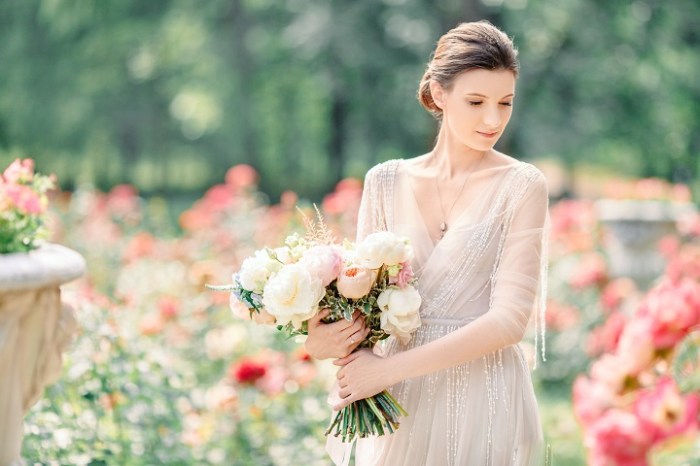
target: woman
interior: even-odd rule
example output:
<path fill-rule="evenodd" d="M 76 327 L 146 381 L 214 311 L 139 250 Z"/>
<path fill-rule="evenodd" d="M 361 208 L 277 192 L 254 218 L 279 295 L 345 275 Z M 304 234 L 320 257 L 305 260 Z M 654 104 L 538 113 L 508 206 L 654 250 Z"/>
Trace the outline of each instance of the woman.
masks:
<path fill-rule="evenodd" d="M 412 466 L 483 465 L 538 465 L 543 438 L 528 366 L 518 345 L 533 314 L 540 323 L 543 309 L 546 255 L 544 245 L 548 200 L 545 179 L 536 168 L 492 149 L 511 118 L 518 69 L 517 52 L 506 35 L 488 22 L 462 23 L 440 39 L 417 92 L 420 103 L 440 121 L 439 134 L 432 152 L 412 159 L 388 161 L 373 167 L 366 176 L 358 228 L 358 240 L 375 230 L 389 230 L 409 238 L 414 248 L 413 268 L 417 273 L 422 300 L 422 325 L 406 346 L 390 339 L 383 358 L 366 349 L 348 354 L 367 333 L 360 320 L 324 325 L 312 320 L 306 347 L 316 357 L 337 357 L 339 393 L 334 409 L 373 395 L 388 387 L 409 414 L 395 434 L 357 441 L 356 465 Z"/>

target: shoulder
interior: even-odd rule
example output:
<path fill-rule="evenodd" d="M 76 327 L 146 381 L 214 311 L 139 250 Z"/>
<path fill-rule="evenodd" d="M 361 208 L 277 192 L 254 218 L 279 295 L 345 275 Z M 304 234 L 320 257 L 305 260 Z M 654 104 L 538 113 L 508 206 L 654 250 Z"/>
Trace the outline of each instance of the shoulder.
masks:
<path fill-rule="evenodd" d="M 503 167 L 509 170 L 516 183 L 520 184 L 524 184 L 526 188 L 547 189 L 547 182 L 545 177 L 539 168 L 532 164 L 515 158 L 506 154 L 500 152 L 494 151 L 495 164 Z"/>
<path fill-rule="evenodd" d="M 370 185 L 377 185 L 374 183 L 380 183 L 389 176 L 393 176 L 399 165 L 404 159 L 392 159 L 375 165 L 368 170 L 365 176 L 365 186 Z"/>

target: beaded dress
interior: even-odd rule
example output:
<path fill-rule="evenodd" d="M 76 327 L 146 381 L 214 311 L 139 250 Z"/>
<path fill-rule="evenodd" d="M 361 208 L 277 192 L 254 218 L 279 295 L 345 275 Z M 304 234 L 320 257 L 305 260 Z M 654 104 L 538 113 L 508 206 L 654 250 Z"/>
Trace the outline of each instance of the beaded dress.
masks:
<path fill-rule="evenodd" d="M 543 175 L 532 165 L 512 159 L 513 163 L 485 169 L 488 185 L 453 222 L 443 238 L 436 243 L 429 235 L 411 184 L 411 177 L 405 160 L 392 160 L 373 167 L 366 176 L 358 224 L 358 241 L 373 231 L 388 230 L 409 238 L 414 250 L 413 266 L 422 298 L 421 313 L 422 325 L 405 346 L 391 337 L 384 349 L 387 356 L 437 339 L 477 319 L 488 319 L 493 331 L 465 343 L 476 347 L 497 341 L 501 349 L 485 353 L 465 364 L 403 381 L 389 389 L 410 415 L 401 419 L 401 426 L 395 434 L 357 440 L 355 464 L 359 466 L 515 466 L 540 464 L 543 441 L 539 415 L 528 366 L 518 345 L 532 315 L 536 324 L 535 335 L 543 327 L 546 267 L 547 188 Z"/>

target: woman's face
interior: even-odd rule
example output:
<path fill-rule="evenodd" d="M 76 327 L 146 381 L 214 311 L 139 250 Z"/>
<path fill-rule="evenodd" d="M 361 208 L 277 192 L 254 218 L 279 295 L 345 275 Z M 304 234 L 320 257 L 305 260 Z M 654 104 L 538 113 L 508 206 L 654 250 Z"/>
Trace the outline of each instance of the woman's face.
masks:
<path fill-rule="evenodd" d="M 469 148 L 480 151 L 491 150 L 501 136 L 511 117 L 515 88 L 515 76 L 513 72 L 506 70 L 493 71 L 489 70 L 476 69 L 464 72 L 457 76 L 453 82 L 451 89 L 445 90 L 435 82 L 431 82 L 431 91 L 435 102 L 443 111 L 443 124 L 453 137 Z"/>

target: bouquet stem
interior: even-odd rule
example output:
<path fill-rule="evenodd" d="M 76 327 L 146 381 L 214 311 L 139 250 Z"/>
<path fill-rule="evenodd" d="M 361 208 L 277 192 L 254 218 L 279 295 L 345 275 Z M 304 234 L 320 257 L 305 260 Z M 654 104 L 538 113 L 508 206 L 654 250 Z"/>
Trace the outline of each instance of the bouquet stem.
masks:
<path fill-rule="evenodd" d="M 357 436 L 364 438 L 370 435 L 383 435 L 387 433 L 393 433 L 399 426 L 399 417 L 409 415 L 386 389 L 385 390 L 375 396 L 357 401 L 341 409 L 336 415 L 325 434 L 340 437 L 343 442 L 350 442 Z"/>

